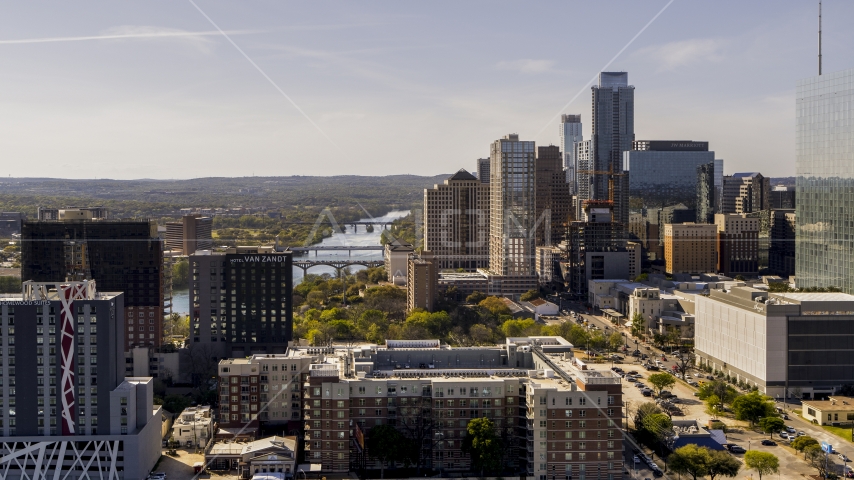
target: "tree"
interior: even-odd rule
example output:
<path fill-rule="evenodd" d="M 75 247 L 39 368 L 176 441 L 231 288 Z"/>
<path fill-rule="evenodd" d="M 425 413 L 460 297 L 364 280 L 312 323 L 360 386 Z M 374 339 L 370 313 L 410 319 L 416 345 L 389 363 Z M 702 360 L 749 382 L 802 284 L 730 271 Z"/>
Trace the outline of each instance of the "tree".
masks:
<path fill-rule="evenodd" d="M 662 413 L 655 413 L 644 416 L 642 423 L 642 431 L 638 437 L 642 438 L 645 436 L 649 439 L 654 441 L 657 445 L 664 446 L 664 443 L 673 432 L 673 427 L 671 419 L 666 415 Z"/>
<path fill-rule="evenodd" d="M 705 384 L 699 388 L 698 397 L 702 400 L 706 400 L 708 397 L 713 395 L 719 398 L 718 410 L 723 410 L 725 404 L 731 405 L 740 394 L 737 390 L 722 380 L 716 379 L 711 382 Z"/>
<path fill-rule="evenodd" d="M 165 397 L 163 404 L 163 408 L 167 411 L 176 415 L 181 413 L 185 409 L 191 405 L 191 399 L 183 395 L 176 394 L 172 394 Z"/>
<path fill-rule="evenodd" d="M 776 432 L 782 431 L 785 427 L 785 422 L 781 418 L 774 416 L 763 417 L 759 422 L 759 426 L 765 433 L 769 433 L 769 439 Z"/>
<path fill-rule="evenodd" d="M 820 445 L 809 445 L 804 449 L 805 459 L 808 464 L 817 470 L 820 477 L 826 477 L 827 472 L 835 470 L 836 465 L 831 458 L 827 457 L 824 451 L 822 451 Z"/>
<path fill-rule="evenodd" d="M 709 451 L 709 458 L 707 466 L 708 474 L 710 480 L 714 480 L 717 476 L 731 477 L 735 477 L 741 467 L 741 463 L 731 455 L 723 451 Z"/>
<path fill-rule="evenodd" d="M 478 304 L 482 301 L 488 297 L 483 293 L 478 291 L 474 291 L 473 293 L 466 297 L 466 302 L 472 304 Z"/>
<path fill-rule="evenodd" d="M 805 451 L 806 448 L 812 445 L 819 445 L 819 442 L 811 436 L 805 436 L 800 436 L 794 439 L 789 445 L 794 449 L 800 452 Z"/>
<path fill-rule="evenodd" d="M 499 438 L 494 428 L 493 422 L 487 418 L 478 418 L 470 421 L 467 426 L 467 431 L 462 443 L 462 451 L 470 455 L 473 467 L 481 470 L 481 476 L 483 476 L 485 471 L 494 471 L 502 468 L 500 463 L 502 446 Z"/>
<path fill-rule="evenodd" d="M 624 344 L 623 336 L 618 332 L 614 332 L 609 335 L 607 341 L 609 346 L 611 350 L 616 351 Z"/>
<path fill-rule="evenodd" d="M 165 336 L 175 335 L 185 337 L 189 336 L 189 316 L 183 316 L 177 313 L 173 313 L 164 318 L 163 332 Z"/>
<path fill-rule="evenodd" d="M 529 301 L 535 299 L 540 298 L 540 294 L 538 290 L 532 289 L 520 295 L 520 301 Z"/>
<path fill-rule="evenodd" d="M 492 331 L 486 326 L 482 324 L 475 324 L 470 327 L 469 331 L 469 335 L 472 341 L 476 345 L 483 345 L 488 343 L 492 337 Z"/>
<path fill-rule="evenodd" d="M 510 310 L 501 298 L 494 296 L 490 296 L 478 303 L 479 306 L 484 308 L 493 314 L 496 318 L 502 315 L 509 315 L 512 313 Z"/>
<path fill-rule="evenodd" d="M 699 477 L 707 476 L 709 472 L 707 466 L 709 458 L 709 450 L 705 447 L 700 447 L 695 444 L 689 444 L 675 450 L 668 458 L 668 468 L 676 473 L 688 475 L 695 480 Z"/>
<path fill-rule="evenodd" d="M 646 326 L 646 321 L 641 313 L 637 312 L 632 316 L 631 327 L 631 331 L 633 336 L 643 336 Z"/>
<path fill-rule="evenodd" d="M 172 283 L 174 287 L 184 288 L 188 286 L 189 276 L 189 262 L 187 258 L 182 258 L 172 266 Z"/>
<path fill-rule="evenodd" d="M 745 452 L 744 458 L 745 466 L 749 469 L 757 471 L 760 480 L 761 480 L 763 475 L 777 473 L 779 472 L 779 459 L 771 453 L 752 450 Z"/>
<path fill-rule="evenodd" d="M 535 336 L 540 334 L 540 326 L 532 319 L 511 319 L 504 322 L 500 327 L 503 334 L 508 337 Z"/>
<path fill-rule="evenodd" d="M 705 398 L 704 401 L 706 405 L 706 412 L 715 417 L 717 417 L 722 411 L 720 406 L 721 404 L 720 398 L 716 395 L 712 394 Z"/>
<path fill-rule="evenodd" d="M 683 353 L 678 357 L 676 358 L 676 362 L 677 372 L 681 374 L 683 379 L 687 380 L 686 376 L 691 370 L 695 368 L 695 355 L 692 353 Z"/>
<path fill-rule="evenodd" d="M 406 440 L 396 428 L 387 424 L 374 426 L 370 431 L 366 443 L 367 451 L 368 455 L 380 461 L 381 471 L 381 478 L 384 478 L 384 469 L 387 462 L 394 461 L 401 458 L 405 455 L 405 447 Z"/>
<path fill-rule="evenodd" d="M 660 396 L 662 390 L 674 386 L 676 382 L 674 377 L 671 374 L 664 372 L 649 375 L 648 380 L 651 385 L 657 390 L 657 394 Z"/>
<path fill-rule="evenodd" d="M 736 398 L 732 404 L 732 408 L 737 420 L 745 420 L 749 421 L 752 427 L 761 418 L 769 416 L 773 416 L 777 413 L 769 397 L 754 391 Z"/>
<path fill-rule="evenodd" d="M 646 402 L 639 405 L 635 413 L 634 422 L 635 429 L 639 431 L 643 429 L 644 422 L 644 418 L 649 415 L 656 414 L 662 414 L 663 412 L 655 403 L 651 402 Z"/>

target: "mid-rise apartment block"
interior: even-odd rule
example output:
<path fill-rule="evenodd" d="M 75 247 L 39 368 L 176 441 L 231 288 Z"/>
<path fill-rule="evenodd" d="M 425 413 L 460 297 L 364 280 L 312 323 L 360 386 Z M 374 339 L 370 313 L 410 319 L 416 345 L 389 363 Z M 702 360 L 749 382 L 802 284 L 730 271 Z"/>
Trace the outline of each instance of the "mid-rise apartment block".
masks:
<path fill-rule="evenodd" d="M 271 247 L 236 247 L 228 249 L 225 253 L 198 251 L 190 257 L 191 291 L 191 324 L 190 343 L 209 350 L 210 356 L 219 358 L 242 357 L 256 353 L 284 353 L 287 343 L 292 337 L 293 322 L 292 303 L 292 252 L 277 252 Z"/>
<path fill-rule="evenodd" d="M 442 183 L 424 191 L 424 249 L 433 252 L 438 269 L 463 269 L 469 271 L 487 267 L 489 262 L 489 205 L 490 185 L 479 181 L 476 177 L 462 169 Z"/>
<path fill-rule="evenodd" d="M 302 424 L 302 398 L 303 384 L 308 376 L 308 366 L 322 354 L 325 349 L 312 349 L 301 350 L 295 356 L 293 348 L 284 354 L 271 354 L 255 355 L 245 358 L 233 358 L 221 360 L 218 366 L 219 384 L 219 412 L 218 421 L 222 439 L 245 438 L 256 438 L 262 423 L 266 425 L 282 425 L 286 431 L 300 430 Z"/>
<path fill-rule="evenodd" d="M 414 253 L 409 256 L 407 267 L 407 280 L 406 284 L 407 294 L 407 311 L 411 311 L 415 309 L 423 309 L 431 312 L 435 309 L 437 297 L 438 285 L 439 287 L 437 260 L 434 254 L 429 251 L 423 251 L 420 253 Z"/>
<path fill-rule="evenodd" d="M 739 214 L 756 212 L 762 210 L 768 210 L 770 206 L 770 179 L 766 178 L 756 171 L 747 173 L 738 173 L 723 178 L 723 190 L 722 213 L 734 213 Z"/>
<path fill-rule="evenodd" d="M 403 242 L 398 239 L 395 239 L 384 246 L 384 265 L 387 275 L 388 281 L 396 285 L 405 285 L 407 277 L 407 264 L 409 255 L 415 251 L 413 245 Z"/>
<path fill-rule="evenodd" d="M 198 250 L 209 250 L 213 248 L 212 234 L 213 220 L 211 217 L 206 217 L 199 214 L 192 214 L 190 215 L 184 215 L 180 221 L 176 222 L 169 222 L 166 224 L 165 243 L 165 248 L 168 250 L 178 251 L 182 255 L 190 255 L 194 253 Z"/>
<path fill-rule="evenodd" d="M 708 224 L 682 223 L 680 224 L 664 224 L 664 252 L 666 272 L 670 274 L 680 273 L 693 274 L 698 274 L 716 271 L 718 259 L 717 248 L 717 226 Z"/>
<path fill-rule="evenodd" d="M 449 348 L 436 340 L 388 340 L 384 346 L 370 345 L 329 349 L 319 356 L 302 348 L 295 350 L 314 356 L 304 388 L 305 462 L 319 465 L 321 473 L 345 473 L 362 462 L 359 446 L 377 425 L 392 425 L 421 447 L 416 453 L 422 466 L 451 473 L 469 471 L 472 463 L 461 447 L 468 422 L 475 418 L 490 418 L 504 446 L 503 462 L 510 468 L 521 470 L 535 478 L 596 476 L 617 479 L 622 471 L 622 399 L 620 378 L 608 370 L 591 368 L 572 361 L 572 346 L 560 337 L 508 338 L 503 346 L 468 349 Z M 367 468 L 379 468 L 379 464 L 368 458 Z"/>
<path fill-rule="evenodd" d="M 715 223 L 717 230 L 717 244 L 718 254 L 717 271 L 727 276 L 744 275 L 757 275 L 759 266 L 759 241 L 760 219 L 743 214 L 715 214 Z"/>
<path fill-rule="evenodd" d="M 161 411 L 153 405 L 153 378 L 124 377 L 124 294 L 97 292 L 94 281 L 70 282 L 24 282 L 21 294 L 0 295 L 0 328 L 6 338 L 1 356 L 3 362 L 5 382 L 0 388 L 0 470 L 4 479 L 59 478 L 69 474 L 96 476 L 131 480 L 144 479 L 160 456 Z"/>
<path fill-rule="evenodd" d="M 123 318 L 128 322 L 123 331 L 127 335 L 121 342 L 123 350 L 130 351 L 134 346 L 156 347 L 161 345 L 164 298 L 163 279 L 163 245 L 157 234 L 156 224 L 147 220 L 114 220 L 93 216 L 100 213 L 91 209 L 62 209 L 55 220 L 24 221 L 22 225 L 22 243 L 21 274 L 24 281 L 46 282 L 95 280 L 103 291 L 124 292 Z"/>

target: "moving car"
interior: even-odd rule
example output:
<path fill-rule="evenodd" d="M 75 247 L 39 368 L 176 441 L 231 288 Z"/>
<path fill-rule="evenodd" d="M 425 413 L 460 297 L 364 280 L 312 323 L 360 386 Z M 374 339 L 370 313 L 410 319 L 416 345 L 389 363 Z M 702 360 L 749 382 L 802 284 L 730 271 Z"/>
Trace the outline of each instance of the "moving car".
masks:
<path fill-rule="evenodd" d="M 844 462 L 850 462 L 850 459 L 842 453 L 837 454 L 838 458 Z"/>
<path fill-rule="evenodd" d="M 775 446 L 777 445 L 776 442 L 775 442 L 771 440 L 765 439 L 766 440 L 762 440 L 761 444 L 767 446 Z"/>
<path fill-rule="evenodd" d="M 746 451 L 744 448 L 738 445 L 734 444 L 733 444 L 729 446 L 729 451 L 732 453 L 736 454 L 741 453 L 745 453 Z"/>

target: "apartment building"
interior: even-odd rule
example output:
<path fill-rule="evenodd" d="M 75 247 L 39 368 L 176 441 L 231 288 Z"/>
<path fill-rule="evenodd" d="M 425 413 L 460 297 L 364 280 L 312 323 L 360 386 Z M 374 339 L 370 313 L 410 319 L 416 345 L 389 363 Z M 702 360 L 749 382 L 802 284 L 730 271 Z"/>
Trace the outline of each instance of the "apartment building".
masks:
<path fill-rule="evenodd" d="M 287 431 L 299 430 L 302 417 L 302 385 L 308 375 L 308 366 L 325 350 L 321 349 L 303 349 L 296 356 L 292 350 L 285 354 L 273 354 L 253 355 L 247 358 L 233 358 L 221 360 L 218 366 L 220 395 L 219 426 L 222 438 L 255 438 L 261 423 L 285 425 Z"/>
<path fill-rule="evenodd" d="M 715 225 L 690 223 L 674 224 L 664 224 L 664 249 L 666 272 L 670 274 L 681 273 L 698 274 L 716 271 L 718 259 L 716 241 L 717 228 Z"/>
<path fill-rule="evenodd" d="M 564 239 L 567 227 L 574 218 L 569 186 L 566 179 L 567 175 L 562 166 L 563 160 L 559 146 L 550 145 L 537 147 L 537 156 L 535 165 L 536 185 L 536 231 L 536 245 L 556 245 Z"/>
<path fill-rule="evenodd" d="M 396 239 L 384 245 L 384 265 L 387 275 L 388 281 L 396 285 L 405 285 L 407 280 L 407 265 L 409 254 L 414 253 L 414 246 Z"/>
<path fill-rule="evenodd" d="M 320 356 L 306 348 L 296 348 L 292 354 L 312 356 L 304 392 L 305 463 L 318 464 L 323 473 L 344 473 L 365 462 L 369 468 L 380 468 L 376 461 L 360 457 L 362 441 L 378 425 L 391 425 L 422 446 L 418 456 L 422 466 L 445 472 L 462 472 L 470 469 L 470 459 L 460 450 L 468 422 L 474 418 L 490 418 L 503 442 L 506 464 L 537 478 L 594 475 L 609 479 L 619 478 L 622 472 L 621 381 L 608 370 L 596 370 L 571 360 L 572 345 L 560 337 L 507 338 L 505 345 L 481 348 L 450 348 L 435 340 L 387 341 L 384 346 L 370 345 L 325 349 Z"/>
<path fill-rule="evenodd" d="M 425 250 L 418 254 L 410 254 L 407 265 L 407 280 L 406 284 L 407 294 L 407 312 L 419 308 L 432 312 L 434 310 L 437 298 L 438 282 L 438 265 L 439 261 L 433 253 Z"/>
<path fill-rule="evenodd" d="M 717 248 L 718 252 L 717 271 L 729 277 L 737 275 L 757 275 L 759 266 L 759 239 L 760 219 L 746 214 L 715 214 L 715 225 L 717 229 Z"/>
<path fill-rule="evenodd" d="M 179 251 L 181 255 L 190 255 L 194 253 L 198 250 L 209 250 L 213 248 L 212 235 L 212 228 L 213 218 L 197 214 L 191 214 L 182 216 L 181 221 L 175 222 L 168 222 L 166 225 L 165 240 L 165 249 Z"/>
<path fill-rule="evenodd" d="M 433 252 L 438 269 L 463 269 L 469 271 L 488 266 L 489 256 L 489 204 L 490 186 L 465 170 L 461 168 L 457 173 L 445 180 L 443 185 L 436 184 L 432 189 L 424 189 L 424 249 Z"/>

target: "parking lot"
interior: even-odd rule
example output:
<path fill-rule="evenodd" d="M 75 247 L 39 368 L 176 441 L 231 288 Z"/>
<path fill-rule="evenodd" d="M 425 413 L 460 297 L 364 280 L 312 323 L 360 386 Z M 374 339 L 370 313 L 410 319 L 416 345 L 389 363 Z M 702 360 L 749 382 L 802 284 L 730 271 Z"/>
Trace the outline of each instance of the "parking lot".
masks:
<path fill-rule="evenodd" d="M 205 472 L 199 475 L 195 474 L 193 470 L 193 465 L 197 462 L 204 462 L 204 455 L 195 453 L 195 450 L 178 449 L 175 456 L 166 455 L 164 450 L 159 462 L 155 468 L 155 472 L 161 472 L 166 473 L 166 480 L 192 480 L 196 479 L 229 480 L 238 480 L 236 472 L 225 473 L 215 472 Z"/>

